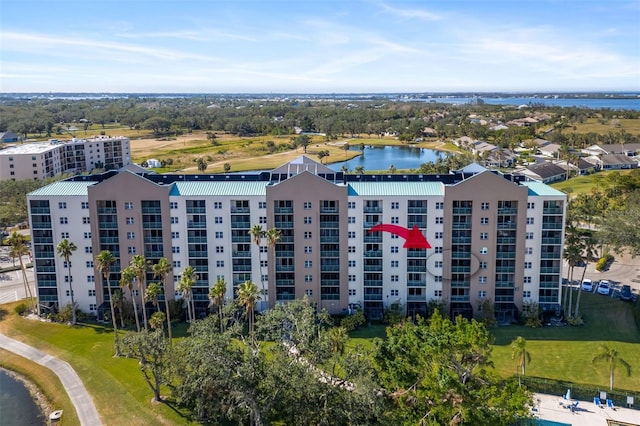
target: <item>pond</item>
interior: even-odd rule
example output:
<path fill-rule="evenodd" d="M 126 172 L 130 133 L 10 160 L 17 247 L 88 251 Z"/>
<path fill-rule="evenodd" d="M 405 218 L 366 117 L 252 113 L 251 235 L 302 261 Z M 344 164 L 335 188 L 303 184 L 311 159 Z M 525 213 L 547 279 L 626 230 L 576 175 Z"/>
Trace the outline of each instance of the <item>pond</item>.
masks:
<path fill-rule="evenodd" d="M 20 381 L 11 376 L 5 371 L 0 369 L 0 426 L 47 425 L 47 420 L 34 400 L 25 385 Z"/>
<path fill-rule="evenodd" d="M 392 164 L 397 170 L 406 169 L 418 169 L 422 163 L 434 162 L 440 157 L 445 157 L 445 152 L 430 149 L 410 146 L 372 146 L 366 145 L 362 155 L 358 156 L 346 161 L 329 164 L 328 167 L 336 171 L 341 171 L 342 166 L 345 165 L 349 171 L 353 172 L 356 167 L 362 166 L 365 171 L 388 171 Z M 359 147 L 351 146 L 350 151 L 360 151 Z M 335 157 L 330 159 L 335 161 Z"/>

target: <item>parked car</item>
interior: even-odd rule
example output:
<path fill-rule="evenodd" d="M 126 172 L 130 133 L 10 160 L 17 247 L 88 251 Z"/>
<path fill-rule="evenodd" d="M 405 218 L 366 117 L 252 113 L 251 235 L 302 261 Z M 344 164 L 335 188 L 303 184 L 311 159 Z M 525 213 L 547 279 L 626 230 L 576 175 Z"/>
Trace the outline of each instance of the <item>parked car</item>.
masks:
<path fill-rule="evenodd" d="M 581 285 L 581 288 L 582 290 L 592 292 L 593 290 L 593 283 L 591 279 L 584 279 Z"/>
<path fill-rule="evenodd" d="M 605 295 L 609 295 L 611 287 L 609 281 L 607 280 L 601 280 L 598 286 L 597 293 Z"/>
<path fill-rule="evenodd" d="M 632 294 L 630 285 L 623 285 L 620 291 L 620 299 L 626 301 L 631 301 L 632 299 Z"/>

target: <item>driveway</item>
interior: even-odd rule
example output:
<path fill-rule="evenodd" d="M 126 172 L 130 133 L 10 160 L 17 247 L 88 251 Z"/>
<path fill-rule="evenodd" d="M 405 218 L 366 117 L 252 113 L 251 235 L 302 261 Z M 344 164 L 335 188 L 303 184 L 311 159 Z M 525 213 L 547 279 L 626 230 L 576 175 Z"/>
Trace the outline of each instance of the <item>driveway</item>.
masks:
<path fill-rule="evenodd" d="M 59 378 L 74 406 L 81 424 L 89 426 L 97 426 L 102 424 L 96 408 L 90 396 L 76 372 L 72 368 L 68 363 L 47 354 L 35 348 L 1 334 L 0 335 L 0 347 L 23 357 L 31 360 L 52 370 Z"/>
<path fill-rule="evenodd" d="M 636 294 L 640 293 L 640 257 L 632 258 L 629 254 L 620 255 L 614 254 L 615 260 L 607 271 L 599 272 L 595 270 L 595 262 L 589 263 L 586 267 L 585 278 L 591 279 L 594 283 L 594 291 L 596 287 L 595 285 L 601 280 L 609 280 L 615 290 L 619 290 L 623 284 L 627 284 L 631 286 L 633 292 Z M 580 282 L 584 268 L 582 267 L 575 267 L 573 277 L 576 282 Z M 568 271 L 568 265 L 564 261 L 563 270 L 563 277 L 567 277 Z"/>

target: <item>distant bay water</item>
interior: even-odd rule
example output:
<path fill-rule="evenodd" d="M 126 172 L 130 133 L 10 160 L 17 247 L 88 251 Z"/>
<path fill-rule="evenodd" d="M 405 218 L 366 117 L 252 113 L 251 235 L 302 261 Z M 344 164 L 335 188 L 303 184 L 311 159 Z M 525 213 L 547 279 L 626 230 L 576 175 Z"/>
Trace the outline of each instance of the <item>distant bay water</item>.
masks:
<path fill-rule="evenodd" d="M 495 105 L 510 105 L 515 106 L 528 105 L 542 105 L 552 107 L 570 107 L 596 109 L 629 110 L 640 111 L 640 94 L 629 94 L 628 96 L 612 98 L 591 98 L 573 97 L 569 98 L 557 97 L 528 97 L 524 96 L 520 97 L 458 97 L 450 96 L 423 98 L 416 99 L 406 98 L 405 101 L 415 101 L 435 103 L 462 104 L 476 103 L 479 98 L 486 104 Z"/>

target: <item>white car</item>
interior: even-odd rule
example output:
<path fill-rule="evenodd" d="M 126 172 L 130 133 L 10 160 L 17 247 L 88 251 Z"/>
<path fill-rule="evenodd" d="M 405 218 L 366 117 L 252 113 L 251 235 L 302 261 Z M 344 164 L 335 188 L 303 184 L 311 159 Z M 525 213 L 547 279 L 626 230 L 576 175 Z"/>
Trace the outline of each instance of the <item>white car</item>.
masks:
<path fill-rule="evenodd" d="M 610 284 L 608 280 L 601 280 L 598 286 L 597 293 L 605 295 L 609 295 L 611 289 Z"/>
<path fill-rule="evenodd" d="M 591 279 L 584 279 L 581 285 L 581 288 L 582 290 L 592 292 L 593 290 L 593 283 Z"/>

